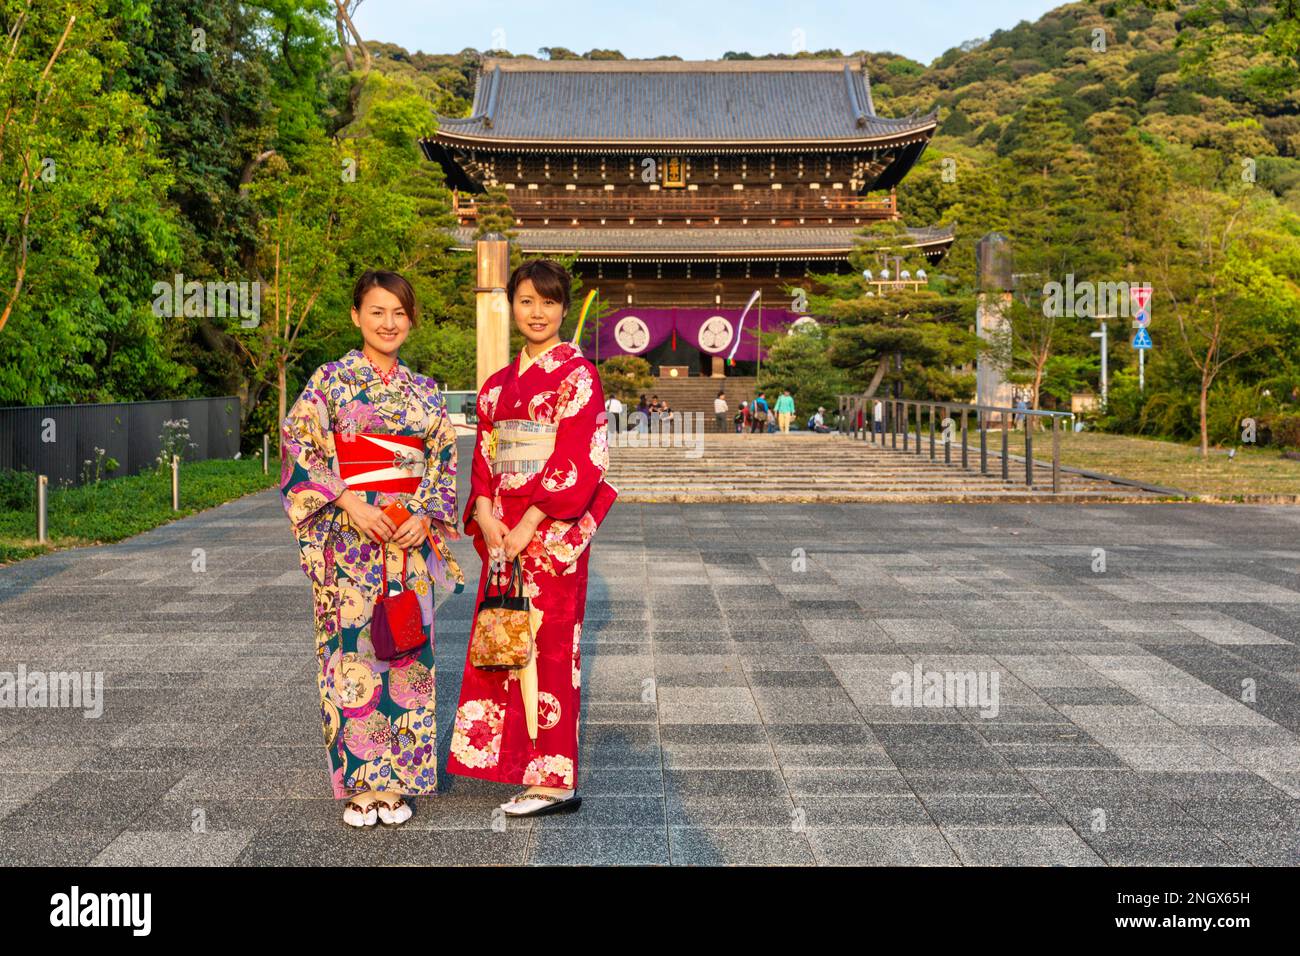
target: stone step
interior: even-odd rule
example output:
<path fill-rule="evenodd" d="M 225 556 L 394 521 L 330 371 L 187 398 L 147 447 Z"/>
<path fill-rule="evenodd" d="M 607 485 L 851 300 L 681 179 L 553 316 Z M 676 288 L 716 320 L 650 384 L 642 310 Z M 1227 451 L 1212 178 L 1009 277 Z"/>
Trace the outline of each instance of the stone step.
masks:
<path fill-rule="evenodd" d="M 1051 491 L 1051 469 L 1040 461 L 1033 469 L 1034 485 L 1025 485 L 1023 462 L 1009 462 L 1008 479 L 1001 478 L 1001 459 L 990 446 L 987 474 L 980 473 L 978 445 L 968 446 L 966 469 L 961 468 L 960 446 L 949 448 L 950 462 L 944 462 L 941 446 L 932 460 L 926 435 L 918 455 L 912 434 L 908 448 L 885 446 L 837 435 L 713 434 L 698 447 L 620 445 L 618 436 L 611 436 L 609 480 L 628 501 L 830 501 L 1130 501 L 1151 500 L 1151 491 L 1063 471 L 1059 474 L 1059 492 Z M 671 436 L 643 435 L 639 440 L 672 441 Z"/>

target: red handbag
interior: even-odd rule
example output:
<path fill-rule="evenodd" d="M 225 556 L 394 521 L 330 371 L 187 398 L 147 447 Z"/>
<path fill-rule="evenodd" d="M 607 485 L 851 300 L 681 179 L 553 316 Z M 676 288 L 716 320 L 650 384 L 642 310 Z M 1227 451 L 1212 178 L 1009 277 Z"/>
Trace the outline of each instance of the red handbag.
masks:
<path fill-rule="evenodd" d="M 419 649 L 426 640 L 418 595 L 405 587 L 407 564 L 407 551 L 403 548 L 402 591 L 395 595 L 388 595 L 386 544 L 382 550 L 383 583 L 381 591 L 374 603 L 370 635 L 376 658 L 389 661 Z"/>

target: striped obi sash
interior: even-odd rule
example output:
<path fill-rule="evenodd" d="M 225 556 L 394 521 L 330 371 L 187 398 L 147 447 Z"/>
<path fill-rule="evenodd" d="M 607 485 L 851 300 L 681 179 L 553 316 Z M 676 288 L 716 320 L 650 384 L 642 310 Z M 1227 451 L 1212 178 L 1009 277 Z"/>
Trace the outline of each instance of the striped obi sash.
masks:
<path fill-rule="evenodd" d="M 556 424 L 538 422 L 527 419 L 497 421 L 487 439 L 487 451 L 491 464 L 491 473 L 495 475 L 505 472 L 532 474 L 543 470 L 554 449 L 556 429 Z"/>
<path fill-rule="evenodd" d="M 390 494 L 410 494 L 416 491 L 426 471 L 425 443 L 421 436 L 335 431 L 335 449 L 338 460 L 340 476 L 352 490 L 384 492 Z"/>

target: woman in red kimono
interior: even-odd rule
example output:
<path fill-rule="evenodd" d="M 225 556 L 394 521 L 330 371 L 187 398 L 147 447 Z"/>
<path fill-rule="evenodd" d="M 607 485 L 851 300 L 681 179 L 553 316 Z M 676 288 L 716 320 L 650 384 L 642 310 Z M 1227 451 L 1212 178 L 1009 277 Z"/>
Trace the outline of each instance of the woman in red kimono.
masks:
<path fill-rule="evenodd" d="M 553 260 L 524 262 L 511 276 L 506 289 L 515 323 L 527 342 L 517 359 L 485 380 L 477 399 L 477 438 L 472 467 L 470 498 L 463 518 L 483 563 L 477 602 L 491 578 L 494 590 L 508 583 L 510 564 L 518 554 L 523 572 L 523 593 L 531 599 L 535 644 L 533 664 L 520 670 L 479 670 L 466 659 L 448 766 L 450 773 L 527 786 L 526 790 L 500 805 L 509 816 L 528 816 L 576 808 L 581 631 L 586 599 L 589 541 L 618 493 L 603 478 L 609 462 L 603 390 L 595 368 L 574 345 L 560 341 L 559 330 L 569 304 L 571 280 L 566 270 Z"/>

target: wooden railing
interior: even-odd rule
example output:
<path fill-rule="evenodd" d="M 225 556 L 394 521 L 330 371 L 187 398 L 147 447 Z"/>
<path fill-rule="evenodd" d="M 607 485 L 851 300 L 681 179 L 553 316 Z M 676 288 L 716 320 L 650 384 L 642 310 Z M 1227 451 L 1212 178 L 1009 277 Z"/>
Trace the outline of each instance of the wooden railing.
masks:
<path fill-rule="evenodd" d="M 834 190 L 821 194 L 802 192 L 783 195 L 778 191 L 734 191 L 723 194 L 704 192 L 684 193 L 661 192 L 628 194 L 615 191 L 586 191 L 557 195 L 541 195 L 533 191 L 514 190 L 508 200 L 516 217 L 523 220 L 551 219 L 592 221 L 602 219 L 678 219 L 735 221 L 746 218 L 813 218 L 886 220 L 898 218 L 893 196 L 882 199 L 839 194 Z M 453 210 L 462 221 L 477 219 L 475 200 L 453 193 Z"/>

